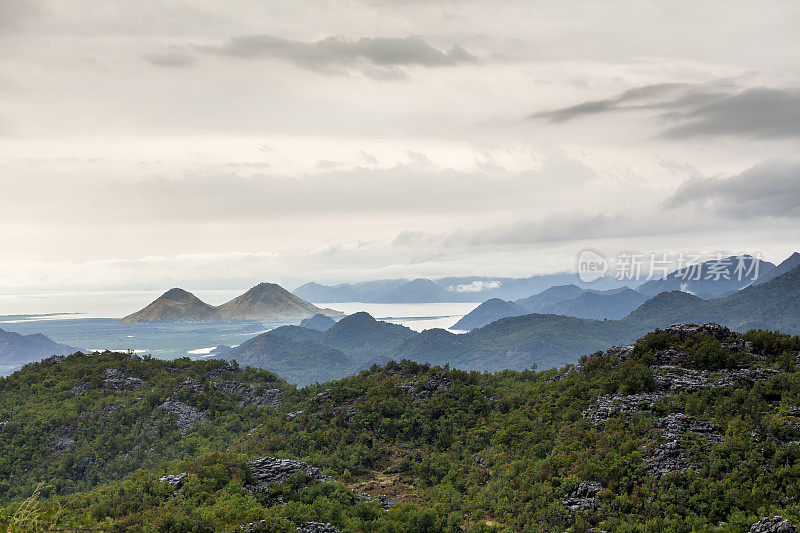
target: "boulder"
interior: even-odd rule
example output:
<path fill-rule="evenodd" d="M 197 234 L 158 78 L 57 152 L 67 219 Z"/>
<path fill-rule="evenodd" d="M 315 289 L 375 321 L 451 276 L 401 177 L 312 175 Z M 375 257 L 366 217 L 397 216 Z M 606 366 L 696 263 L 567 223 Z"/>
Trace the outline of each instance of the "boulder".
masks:
<path fill-rule="evenodd" d="M 180 489 L 183 484 L 187 481 L 189 477 L 188 473 L 184 472 L 179 474 L 169 475 L 159 478 L 159 482 L 166 483 L 172 486 L 176 490 Z"/>
<path fill-rule="evenodd" d="M 577 488 L 562 500 L 565 506 L 572 512 L 599 507 L 599 503 L 596 497 L 597 494 L 603 490 L 603 486 L 599 482 L 593 481 L 582 481 Z"/>
<path fill-rule="evenodd" d="M 298 472 L 302 472 L 309 478 L 325 482 L 333 481 L 330 477 L 322 475 L 319 469 L 300 461 L 285 459 L 279 459 L 272 457 L 266 456 L 250 462 L 251 475 L 253 479 L 253 483 L 247 488 L 253 492 L 267 492 L 270 485 L 283 483 L 289 479 L 292 475 Z"/>
<path fill-rule="evenodd" d="M 797 533 L 797 528 L 792 521 L 779 516 L 775 516 L 771 518 L 763 518 L 751 526 L 749 533 Z"/>
<path fill-rule="evenodd" d="M 281 389 L 274 388 L 265 390 L 260 394 L 256 393 L 256 388 L 234 381 L 222 381 L 211 384 L 218 390 L 225 393 L 240 397 L 239 405 L 253 405 L 265 407 L 277 407 L 281 405 L 283 398 L 283 393 Z"/>
<path fill-rule="evenodd" d="M 184 389 L 191 390 L 198 392 L 202 392 L 204 388 L 201 382 L 195 379 L 188 377 L 190 378 L 186 378 L 173 389 L 173 393 L 177 393 Z"/>
<path fill-rule="evenodd" d="M 137 390 L 144 385 L 144 381 L 138 378 L 128 376 L 123 370 L 115 368 L 108 368 L 103 371 L 103 388 L 109 390 Z"/>
<path fill-rule="evenodd" d="M 210 422 L 203 412 L 195 408 L 177 400 L 168 397 L 167 400 L 159 407 L 169 414 L 174 416 L 176 420 L 176 424 L 181 433 L 185 433 L 200 423 Z"/>
<path fill-rule="evenodd" d="M 340 530 L 329 523 L 311 522 L 307 522 L 302 524 L 296 529 L 296 533 L 341 533 Z"/>

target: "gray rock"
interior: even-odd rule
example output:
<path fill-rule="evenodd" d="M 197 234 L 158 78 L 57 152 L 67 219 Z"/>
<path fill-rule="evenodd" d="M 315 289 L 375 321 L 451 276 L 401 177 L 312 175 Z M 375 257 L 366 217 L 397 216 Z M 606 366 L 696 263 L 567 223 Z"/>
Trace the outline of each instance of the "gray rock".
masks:
<path fill-rule="evenodd" d="M 775 516 L 771 518 L 763 518 L 751 526 L 749 533 L 797 533 L 797 527 L 788 519 L 779 516 Z"/>
<path fill-rule="evenodd" d="M 303 410 L 299 410 L 297 411 L 291 412 L 286 415 L 287 417 L 287 419 L 293 419 L 305 413 L 304 412 Z"/>
<path fill-rule="evenodd" d="M 169 398 L 168 399 L 159 407 L 169 414 L 174 416 L 176 420 L 176 424 L 181 433 L 185 433 L 198 424 L 210 421 L 203 412 L 182 402 Z"/>
<path fill-rule="evenodd" d="M 201 382 L 195 379 L 191 378 L 185 378 L 180 384 L 176 386 L 173 390 L 174 393 L 177 393 L 185 389 L 192 390 L 197 392 L 201 392 L 204 390 L 203 386 Z"/>
<path fill-rule="evenodd" d="M 655 371 L 654 376 L 656 387 L 661 390 L 678 391 L 696 391 L 712 387 L 712 385 L 707 378 L 708 372 L 703 373 L 688 369 L 670 365 L 660 365 L 651 367 Z"/>
<path fill-rule="evenodd" d="M 325 482 L 332 481 L 332 478 L 322 475 L 319 469 L 300 461 L 285 459 L 279 459 L 272 457 L 266 456 L 250 462 L 251 473 L 253 480 L 253 484 L 246 487 L 253 492 L 267 492 L 270 485 L 283 483 L 289 479 L 292 475 L 298 472 L 302 472 L 309 478 Z"/>
<path fill-rule="evenodd" d="M 675 324 L 663 330 L 668 333 L 677 334 L 682 340 L 688 337 L 700 333 L 710 334 L 719 340 L 724 340 L 733 337 L 739 337 L 728 328 L 715 323 L 707 323 L 702 325 L 688 324 Z"/>
<path fill-rule="evenodd" d="M 582 416 L 589 419 L 593 424 L 598 425 L 603 423 L 609 419 L 621 414 L 627 417 L 632 415 L 642 410 L 649 410 L 653 408 L 657 400 L 668 395 L 663 391 L 656 392 L 648 392 L 630 395 L 608 395 L 599 397 L 594 404 L 582 413 Z"/>
<path fill-rule="evenodd" d="M 110 390 L 129 390 L 127 389 L 137 390 L 144 385 L 144 381 L 138 378 L 128 376 L 125 372 L 120 369 L 112 368 L 108 368 L 103 371 L 103 388 Z"/>
<path fill-rule="evenodd" d="M 582 481 L 576 489 L 562 500 L 565 506 L 572 512 L 599 507 L 599 503 L 596 497 L 597 494 L 603 490 L 603 486 L 599 482 L 591 481 Z"/>
<path fill-rule="evenodd" d="M 388 510 L 396 504 L 396 501 L 387 497 L 386 495 L 380 494 L 376 496 L 371 495 L 367 493 L 359 492 L 354 492 L 357 502 L 370 502 L 374 501 L 378 503 L 384 510 Z"/>
<path fill-rule="evenodd" d="M 0 421 L 0 432 L 2 432 L 7 424 L 8 424 L 8 421 Z"/>
<path fill-rule="evenodd" d="M 72 394 L 78 396 L 83 394 L 87 392 L 91 389 L 91 384 L 84 382 L 71 388 L 70 390 Z"/>
<path fill-rule="evenodd" d="M 247 532 L 255 532 L 259 531 L 266 530 L 267 520 L 259 520 L 261 521 L 251 522 L 246 524 L 240 525 L 240 529 Z"/>
<path fill-rule="evenodd" d="M 675 441 L 679 440 L 688 432 L 697 433 L 713 444 L 718 444 L 723 442 L 723 438 L 720 432 L 720 427 L 711 422 L 703 421 L 699 421 L 683 413 L 673 414 L 656 420 L 654 426 L 663 430 L 662 437 L 669 441 Z"/>
<path fill-rule="evenodd" d="M 221 365 L 207 371 L 206 376 L 211 378 L 220 377 L 226 373 L 240 373 L 243 371 L 241 369 L 235 366 L 231 365 Z"/>
<path fill-rule="evenodd" d="M 262 394 L 257 394 L 254 387 L 248 386 L 235 381 L 222 381 L 211 384 L 218 390 L 225 393 L 240 397 L 239 405 L 253 405 L 265 407 L 279 407 L 283 400 L 283 393 L 281 389 L 265 389 Z"/>
<path fill-rule="evenodd" d="M 435 374 L 425 379 L 419 387 L 416 380 L 401 384 L 398 386 L 412 397 L 414 401 L 419 402 L 432 397 L 437 394 L 449 391 L 453 384 L 453 381 L 443 374 Z"/>
<path fill-rule="evenodd" d="M 675 441 L 672 441 L 661 445 L 650 451 L 647 467 L 648 472 L 655 477 L 659 478 L 667 474 L 684 471 L 691 467 L 689 460 L 690 458 L 688 452 Z"/>
<path fill-rule="evenodd" d="M 312 522 L 307 522 L 296 528 L 296 533 L 342 533 L 339 529 L 328 523 Z"/>
<path fill-rule="evenodd" d="M 740 380 L 751 384 L 760 381 L 769 379 L 780 372 L 776 370 L 757 367 L 746 367 L 725 372 L 721 378 L 714 382 L 714 387 L 734 387 L 738 385 Z"/>
<path fill-rule="evenodd" d="M 53 447 L 53 451 L 57 452 L 66 450 L 72 447 L 75 442 L 73 435 L 75 427 L 71 424 L 62 428 L 53 434 L 54 440 Z"/>
<path fill-rule="evenodd" d="M 176 490 L 180 489 L 183 484 L 187 481 L 189 477 L 188 473 L 184 472 L 179 474 L 169 475 L 159 478 L 159 482 L 166 483 L 172 486 Z"/>

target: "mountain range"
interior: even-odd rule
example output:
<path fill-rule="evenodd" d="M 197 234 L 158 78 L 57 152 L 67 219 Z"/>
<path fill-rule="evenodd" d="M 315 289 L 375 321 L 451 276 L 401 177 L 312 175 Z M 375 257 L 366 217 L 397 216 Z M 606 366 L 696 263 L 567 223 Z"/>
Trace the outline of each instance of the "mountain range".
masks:
<path fill-rule="evenodd" d="M 736 256 L 699 263 L 696 267 L 679 269 L 658 280 L 651 280 L 634 289 L 627 287 L 605 290 L 586 289 L 573 284 L 551 287 L 537 294 L 511 302 L 502 302 L 495 299 L 488 300 L 474 309 L 453 326 L 454 330 L 468 330 L 483 326 L 499 318 L 535 313 L 554 314 L 602 320 L 607 319 L 617 320 L 625 317 L 651 298 L 660 294 L 677 291 L 695 295 L 697 299 L 710 299 L 731 295 L 747 287 L 766 283 L 800 265 L 800 253 L 795 253 L 777 266 L 750 256 Z"/>
<path fill-rule="evenodd" d="M 249 320 L 257 320 L 273 322 L 302 320 L 320 314 L 333 317 L 342 316 L 341 312 L 325 308 L 320 308 L 302 299 L 273 283 L 260 283 L 243 294 L 219 306 L 213 306 L 204 302 L 189 292 L 179 288 L 171 289 L 141 310 L 124 317 L 121 321 L 134 323 L 155 322 L 218 321 Z"/>
<path fill-rule="evenodd" d="M 35 334 L 25 335 L 0 329 L 0 363 L 9 364 L 25 362 L 53 355 L 63 355 L 75 352 L 79 350 L 67 345 L 57 343 L 46 336 L 42 334 Z"/>
<path fill-rule="evenodd" d="M 747 287 L 729 296 L 708 301 L 681 291 L 664 292 L 647 301 L 622 319 L 600 320 L 541 313 L 529 313 L 517 302 L 490 300 L 481 305 L 473 316 L 490 322 L 463 334 L 456 334 L 438 328 L 416 333 L 405 327 L 376 320 L 365 312 L 345 317 L 325 332 L 297 326 L 284 326 L 256 337 L 259 341 L 221 355 L 234 360 L 242 353 L 241 362 L 272 370 L 293 382 L 306 384 L 322 376 L 332 380 L 386 361 L 407 359 L 419 362 L 451 366 L 467 370 L 496 371 L 504 369 L 549 368 L 573 362 L 582 354 L 631 342 L 649 330 L 679 323 L 701 323 L 712 321 L 743 331 L 751 329 L 778 329 L 795 334 L 800 333 L 800 265 L 766 283 Z M 303 345 L 321 358 L 311 368 L 300 365 L 285 369 L 285 353 L 299 353 Z M 587 297 L 590 303 L 597 298 L 628 298 L 630 290 L 588 291 L 581 292 L 568 302 Z M 554 306 L 549 295 L 528 301 L 528 305 Z M 577 292 L 568 286 L 555 288 L 549 294 L 571 295 Z M 501 316 L 512 311 L 514 316 Z"/>
<path fill-rule="evenodd" d="M 436 279 L 419 278 L 414 280 L 400 279 L 381 280 L 329 286 L 313 282 L 301 286 L 294 290 L 294 294 L 308 301 L 319 303 L 354 302 L 371 303 L 417 303 L 440 302 L 480 302 L 490 298 L 513 299 L 523 298 L 556 285 L 572 284 L 589 288 L 590 284 L 581 281 L 576 273 L 562 273 L 534 276 L 526 278 L 490 277 L 451 277 Z M 591 287 L 598 290 L 617 288 L 625 285 L 616 279 L 609 277 L 591 283 Z"/>

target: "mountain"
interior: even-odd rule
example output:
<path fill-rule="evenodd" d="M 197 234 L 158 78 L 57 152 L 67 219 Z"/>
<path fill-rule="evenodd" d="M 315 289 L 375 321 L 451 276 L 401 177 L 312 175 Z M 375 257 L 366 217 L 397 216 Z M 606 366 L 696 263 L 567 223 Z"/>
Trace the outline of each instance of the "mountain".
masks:
<path fill-rule="evenodd" d="M 363 363 L 378 354 L 392 348 L 404 340 L 417 335 L 414 331 L 404 326 L 377 320 L 365 312 L 359 312 L 346 316 L 320 336 L 320 343 L 342 350 L 357 363 Z"/>
<path fill-rule="evenodd" d="M 450 294 L 430 279 L 418 278 L 388 291 L 382 295 L 381 300 L 387 303 L 424 303 L 448 301 Z"/>
<path fill-rule="evenodd" d="M 623 320 L 629 323 L 636 323 L 651 327 L 662 327 L 667 323 L 714 321 L 729 327 L 743 330 L 757 328 L 780 330 L 795 334 L 800 334 L 800 265 L 786 273 L 762 284 L 750 286 L 726 297 L 704 301 L 691 295 L 677 292 L 661 294 L 650 300 Z"/>
<path fill-rule="evenodd" d="M 401 279 L 391 279 L 327 286 L 316 283 L 308 283 L 293 291 L 296 295 L 309 301 L 320 303 L 325 302 L 409 303 L 448 302 L 480 302 L 494 298 L 509 300 L 515 300 L 539 293 L 553 286 L 569 284 L 597 290 L 606 290 L 624 286 L 623 282 L 610 277 L 604 278 L 588 284 L 581 281 L 576 273 L 564 272 L 523 278 L 489 277 L 452 277 L 433 279 L 420 278 L 412 281 Z"/>
<path fill-rule="evenodd" d="M 572 284 L 551 287 L 541 292 L 528 297 L 516 300 L 516 304 L 524 308 L 530 313 L 545 313 L 555 304 L 578 296 L 584 293 L 585 289 Z"/>
<path fill-rule="evenodd" d="M 774 268 L 763 275 L 759 276 L 753 283 L 753 285 L 759 285 L 772 280 L 792 270 L 800 265 L 800 252 L 795 252 Z"/>
<path fill-rule="evenodd" d="M 329 316 L 341 316 L 340 312 L 330 309 L 320 308 L 296 296 L 274 283 L 261 283 L 240 296 L 218 307 L 211 306 L 183 289 L 173 288 L 140 311 L 124 317 L 121 321 L 138 323 L 153 322 L 211 321 L 257 320 L 268 322 L 284 322 L 310 318 L 317 314 Z"/>
<path fill-rule="evenodd" d="M 216 320 L 244 320 L 281 321 L 307 318 L 319 313 L 331 316 L 342 314 L 330 309 L 322 309 L 296 296 L 274 283 L 260 283 L 242 295 L 216 308 L 213 315 Z"/>
<path fill-rule="evenodd" d="M 549 288 L 541 293 L 513 302 L 508 302 L 498 299 L 488 300 L 471 311 L 451 328 L 458 330 L 467 330 L 482 327 L 496 320 L 503 318 L 534 313 L 559 315 L 600 320 L 623 318 L 643 303 L 647 297 L 627 287 L 602 291 L 581 288 L 574 285 L 564 285 Z"/>
<path fill-rule="evenodd" d="M 678 291 L 689 292 L 705 299 L 722 297 L 733 293 L 749 285 L 775 268 L 775 264 L 747 255 L 730 257 L 708 261 L 679 269 L 658 280 L 651 280 L 639 286 L 637 290 L 643 294 L 653 296 L 663 292 Z"/>
<path fill-rule="evenodd" d="M 292 340 L 272 332 L 268 332 L 250 339 L 222 355 L 226 360 L 234 360 L 241 364 L 265 369 L 285 377 L 288 381 L 303 386 L 312 383 L 326 381 L 342 377 L 352 370 L 355 362 L 341 351 L 311 340 Z"/>
<path fill-rule="evenodd" d="M 648 297 L 632 289 L 626 287 L 619 289 L 613 289 L 606 291 L 587 290 L 573 298 L 561 301 L 551 305 L 546 312 L 554 314 L 601 320 L 606 319 L 621 319 L 644 303 Z"/>
<path fill-rule="evenodd" d="M 179 288 L 172 288 L 144 308 L 123 318 L 122 322 L 166 322 L 211 320 L 216 308 L 202 301 L 191 293 Z"/>
<path fill-rule="evenodd" d="M 44 335 L 40 334 L 21 335 L 21 334 L 0 329 L 0 363 L 7 364 L 20 363 L 55 355 L 64 355 L 77 352 L 78 349 L 62 344 L 57 343 Z"/>
<path fill-rule="evenodd" d="M 467 331 L 486 325 L 502 318 L 527 314 L 528 312 L 525 308 L 513 302 L 508 302 L 498 298 L 494 298 L 482 303 L 459 320 L 451 329 Z"/>
<path fill-rule="evenodd" d="M 613 531 L 666 531 L 795 532 L 798 492 L 797 442 L 800 438 L 800 373 L 792 362 L 800 352 L 800 338 L 769 332 L 736 333 L 713 324 L 677 327 L 649 333 L 632 344 L 586 355 L 576 365 L 541 371 L 469 372 L 408 361 L 390 362 L 334 382 L 298 389 L 263 371 L 212 361 L 142 359 L 123 354 L 78 355 L 31 364 L 0 382 L 0 529 L 11 531 L 258 531 L 316 533 L 418 532 Z M 440 330 L 420 338 L 420 347 L 440 338 L 459 337 Z"/>
<path fill-rule="evenodd" d="M 318 313 L 312 317 L 304 319 L 300 322 L 300 327 L 312 329 L 319 331 L 326 331 L 337 322 L 332 318 L 323 314 Z"/>
<path fill-rule="evenodd" d="M 307 301 L 319 303 L 344 302 L 355 302 L 360 301 L 362 297 L 360 293 L 350 285 L 344 284 L 333 286 L 326 286 L 315 282 L 311 282 L 303 285 L 294 290 L 293 294 Z"/>

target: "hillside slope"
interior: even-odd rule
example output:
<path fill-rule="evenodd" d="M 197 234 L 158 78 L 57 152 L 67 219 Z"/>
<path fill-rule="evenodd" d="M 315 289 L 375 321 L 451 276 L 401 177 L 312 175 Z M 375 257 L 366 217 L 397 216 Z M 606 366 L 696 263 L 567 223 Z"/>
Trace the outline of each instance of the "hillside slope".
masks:
<path fill-rule="evenodd" d="M 46 336 L 41 334 L 33 334 L 25 335 L 0 329 L 0 363 L 19 363 L 53 355 L 64 355 L 78 351 L 77 349 L 66 345 L 57 343 Z"/>
<path fill-rule="evenodd" d="M 790 531 L 800 520 L 800 471 L 797 442 L 800 438 L 800 338 L 761 332 L 739 335 L 716 325 L 676 327 L 648 334 L 635 344 L 584 357 L 577 366 L 538 372 L 471 373 L 408 362 L 386 364 L 334 383 L 294 390 L 270 379 L 268 373 L 237 372 L 218 363 L 138 361 L 119 354 L 107 354 L 98 359 L 74 357 L 31 365 L 0 383 L 0 468 L 0 524 L 18 531 L 35 518 L 39 529 L 80 529 L 178 531 L 360 532 L 393 531 L 404 533 L 554 531 L 723 531 L 727 532 L 768 531 Z M 243 390 L 281 390 L 280 400 L 264 407 L 239 405 L 230 391 Z M 181 434 L 176 428 L 175 402 L 182 402 L 209 417 Z M 143 381 L 138 390 L 104 390 L 105 379 L 122 385 L 135 378 Z M 41 480 L 46 483 L 26 505 L 28 523 L 16 511 Z M 765 529 L 762 520 L 775 516 L 783 529 Z M 104 379 L 101 368 L 125 371 Z M 165 403 L 173 411 L 159 419 Z M 126 475 L 138 460 L 142 468 Z"/>
<path fill-rule="evenodd" d="M 146 322 L 202 321 L 212 319 L 215 308 L 201 300 L 191 293 L 179 288 L 172 288 L 141 310 L 124 317 L 121 321 L 135 323 Z"/>

